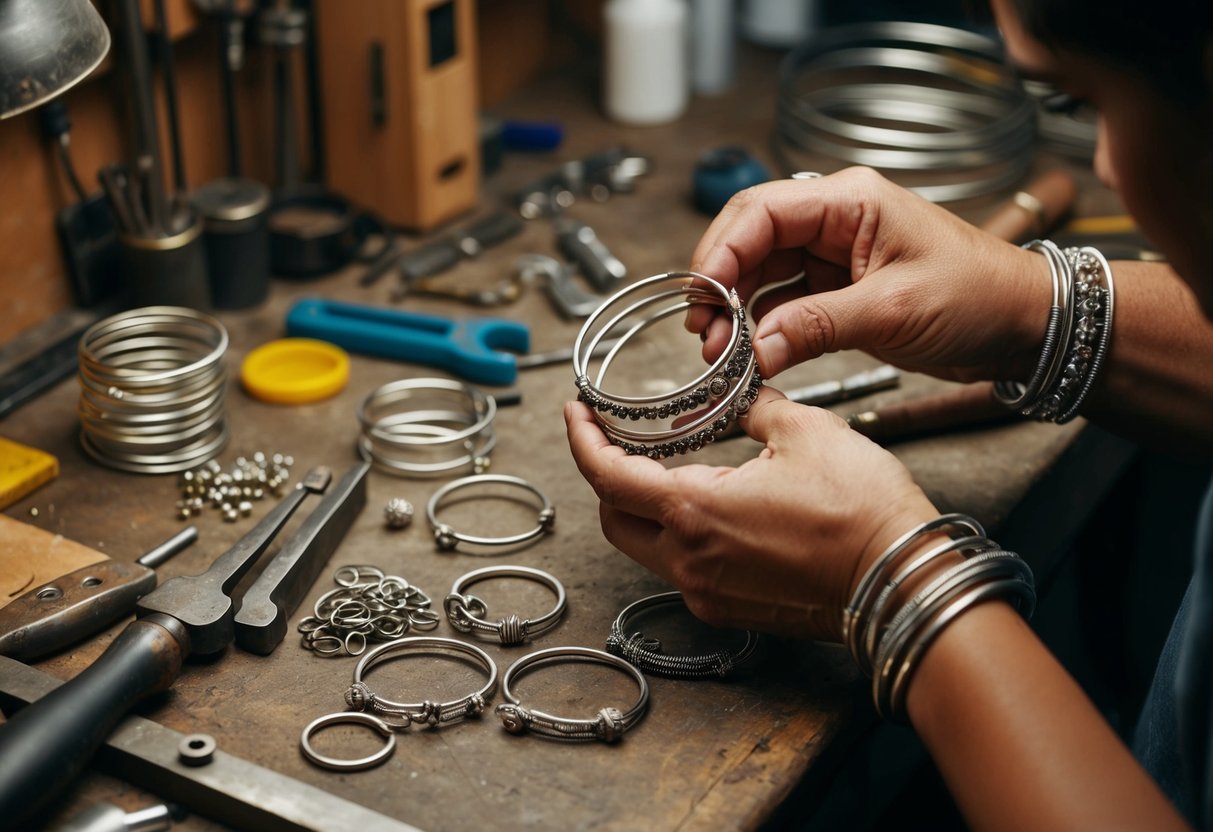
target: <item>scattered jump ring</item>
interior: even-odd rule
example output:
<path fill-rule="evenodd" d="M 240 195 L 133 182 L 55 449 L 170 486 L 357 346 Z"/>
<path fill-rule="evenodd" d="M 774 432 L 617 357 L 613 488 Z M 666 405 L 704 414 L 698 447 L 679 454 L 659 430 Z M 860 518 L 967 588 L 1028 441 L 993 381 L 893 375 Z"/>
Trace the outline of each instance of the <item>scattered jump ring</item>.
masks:
<path fill-rule="evenodd" d="M 720 650 L 706 654 L 682 656 L 664 654 L 660 640 L 648 638 L 636 631 L 627 636 L 629 623 L 641 613 L 656 607 L 674 604 L 685 606 L 682 594 L 676 590 L 643 598 L 627 606 L 614 621 L 606 642 L 607 651 L 626 660 L 644 671 L 671 678 L 694 679 L 714 677 L 723 678 L 753 653 L 758 643 L 757 633 L 745 631 L 746 640 L 743 646 L 735 652 Z"/>
<path fill-rule="evenodd" d="M 507 731 L 514 734 L 532 733 L 550 738 L 576 741 L 599 740 L 610 743 L 620 740 L 624 731 L 635 725 L 645 713 L 648 704 L 649 692 L 647 681 L 639 669 L 621 658 L 592 648 L 570 646 L 551 648 L 531 653 L 515 661 L 506 671 L 502 680 L 503 697 L 508 701 L 497 706 L 496 711 Z M 574 661 L 598 663 L 617 668 L 632 677 L 639 689 L 639 698 L 627 711 L 621 711 L 612 707 L 602 708 L 594 719 L 575 719 L 552 715 L 524 707 L 510 689 L 510 684 L 524 673 L 545 665 L 560 663 L 565 661 Z"/>
<path fill-rule="evenodd" d="M 426 510 L 427 519 L 432 530 L 437 548 L 441 551 L 452 551 L 461 543 L 484 546 L 515 546 L 537 539 L 554 530 L 555 509 L 546 495 L 535 486 L 521 478 L 507 475 L 481 474 L 457 479 L 439 488 L 429 500 Z M 526 491 L 538 498 L 540 505 L 536 527 L 525 532 L 499 537 L 485 537 L 460 533 L 437 520 L 437 511 L 444 499 L 457 490 L 490 484 L 497 484 L 513 486 Z"/>
<path fill-rule="evenodd" d="M 496 689 L 498 672 L 495 663 L 483 650 L 472 644 L 447 638 L 430 636 L 404 638 L 381 645 L 366 653 L 359 661 L 354 671 L 352 683 L 345 695 L 346 704 L 357 711 L 369 711 L 398 720 L 392 727 L 405 728 L 414 723 L 435 726 L 460 719 L 479 716 Z M 381 697 L 371 691 L 363 678 L 377 665 L 410 649 L 420 652 L 449 651 L 466 654 L 479 663 L 488 675 L 488 682 L 476 692 L 449 702 L 439 703 L 428 700 L 420 703 L 401 703 Z"/>
<path fill-rule="evenodd" d="M 331 770 L 346 771 L 364 770 L 381 764 L 390 757 L 396 747 L 396 737 L 391 727 L 381 719 L 371 714 L 356 712 L 340 712 L 319 717 L 307 725 L 302 733 L 300 743 L 301 751 L 308 760 L 317 765 Z M 351 759 L 336 758 L 320 754 L 311 746 L 311 739 L 316 733 L 324 728 L 336 724 L 356 724 L 368 726 L 386 738 L 386 744 L 378 751 L 363 758 Z"/>
<path fill-rule="evenodd" d="M 564 587 L 555 577 L 541 570 L 523 566 L 491 566 L 472 571 L 457 579 L 444 601 L 444 609 L 449 623 L 460 632 L 494 633 L 503 645 L 515 645 L 549 630 L 558 623 L 566 608 L 567 601 Z M 556 606 L 548 613 L 536 619 L 521 619 L 514 613 L 493 623 L 481 619 L 487 610 L 482 600 L 464 592 L 470 585 L 495 577 L 518 577 L 533 580 L 549 587 L 556 595 Z"/>

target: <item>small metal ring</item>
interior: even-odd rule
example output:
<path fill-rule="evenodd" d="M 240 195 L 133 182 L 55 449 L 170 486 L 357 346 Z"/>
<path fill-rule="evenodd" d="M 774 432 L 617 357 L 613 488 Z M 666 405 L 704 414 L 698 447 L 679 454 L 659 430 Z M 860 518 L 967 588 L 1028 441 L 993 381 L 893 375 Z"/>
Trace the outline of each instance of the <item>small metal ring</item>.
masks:
<path fill-rule="evenodd" d="M 628 661 L 644 671 L 671 678 L 693 679 L 714 677 L 723 678 L 754 652 L 758 642 L 757 633 L 745 631 L 746 642 L 736 653 L 722 650 L 707 654 L 680 656 L 663 654 L 659 641 L 647 639 L 639 632 L 628 634 L 628 626 L 631 620 L 641 613 L 655 607 L 673 604 L 686 605 L 681 592 L 671 591 L 642 598 L 624 608 L 613 623 L 606 642 L 607 651 Z"/>
<path fill-rule="evenodd" d="M 444 607 L 449 623 L 458 630 L 466 632 L 494 633 L 503 645 L 519 644 L 528 638 L 542 634 L 556 625 L 565 611 L 567 602 L 565 590 L 561 582 L 547 572 L 524 566 L 489 566 L 469 572 L 455 581 L 450 592 L 444 602 Z M 489 622 L 477 617 L 487 612 L 483 602 L 474 596 L 465 595 L 465 590 L 473 584 L 495 577 L 516 577 L 528 579 L 544 584 L 556 594 L 556 606 L 548 613 L 536 619 L 520 619 L 514 614 L 495 622 Z"/>
<path fill-rule="evenodd" d="M 427 504 L 426 515 L 438 549 L 442 551 L 451 551 L 461 543 L 484 546 L 513 546 L 531 541 L 551 532 L 554 528 L 555 510 L 549 498 L 538 488 L 520 477 L 494 474 L 479 474 L 461 478 L 448 483 L 437 490 Z M 463 488 L 478 486 L 484 484 L 501 484 L 514 486 L 528 491 L 539 498 L 541 504 L 536 527 L 526 532 L 494 538 L 459 533 L 437 520 L 437 510 L 443 500 L 452 493 Z"/>
<path fill-rule="evenodd" d="M 396 640 L 379 646 L 364 654 L 355 667 L 352 683 L 347 695 L 347 703 L 356 708 L 373 710 L 378 714 L 401 718 L 404 727 L 414 722 L 436 726 L 460 718 L 479 715 L 496 689 L 498 673 L 496 665 L 488 654 L 473 644 L 442 637 L 415 636 Z M 373 694 L 364 681 L 364 676 L 377 665 L 394 654 L 411 648 L 447 650 L 464 653 L 477 660 L 489 676 L 487 683 L 473 694 L 445 703 L 424 702 L 420 703 L 400 703 Z"/>
<path fill-rule="evenodd" d="M 618 741 L 624 732 L 637 723 L 646 711 L 649 697 L 649 688 L 643 673 L 633 665 L 620 658 L 593 648 L 567 646 L 540 650 L 519 658 L 507 669 L 502 679 L 503 697 L 508 701 L 497 706 L 496 711 L 507 731 L 518 735 L 529 731 L 549 738 L 581 741 L 597 739 L 608 743 Z M 639 687 L 639 699 L 626 711 L 610 708 L 602 708 L 595 719 L 574 719 L 556 716 L 525 708 L 510 689 L 510 683 L 526 672 L 548 664 L 559 663 L 563 660 L 598 663 L 617 668 L 631 676 Z"/>
<path fill-rule="evenodd" d="M 300 745 L 301 751 L 306 758 L 314 764 L 331 770 L 344 771 L 364 770 L 380 765 L 390 757 L 396 747 L 396 739 L 394 731 L 385 721 L 374 715 L 362 712 L 340 712 L 319 717 L 307 725 L 301 734 Z M 331 725 L 345 723 L 362 725 L 372 728 L 387 739 L 385 746 L 373 754 L 357 759 L 345 759 L 330 757 L 316 752 L 311 745 L 311 737 L 320 730 Z"/>

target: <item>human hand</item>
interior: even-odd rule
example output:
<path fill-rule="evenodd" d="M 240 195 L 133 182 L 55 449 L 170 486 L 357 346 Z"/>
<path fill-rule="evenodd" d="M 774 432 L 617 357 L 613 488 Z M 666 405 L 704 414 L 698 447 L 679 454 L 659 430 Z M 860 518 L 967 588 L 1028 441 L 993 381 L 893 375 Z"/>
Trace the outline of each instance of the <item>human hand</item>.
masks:
<path fill-rule="evenodd" d="M 575 462 L 600 499 L 600 520 L 606 540 L 682 592 L 689 610 L 705 623 L 839 641 L 842 610 L 868 566 L 901 534 L 939 514 L 895 456 L 855 432 L 832 412 L 792 403 L 776 391 L 765 387 L 740 423 L 751 436 L 767 446 L 757 457 L 736 468 L 695 464 L 670 468 L 644 456 L 631 456 L 607 440 L 587 406 L 573 401 L 564 408 L 568 436 Z"/>
<path fill-rule="evenodd" d="M 693 254 L 692 269 L 735 289 L 747 303 L 761 287 L 791 279 L 803 271 L 804 278 L 762 295 L 748 310 L 756 321 L 753 349 L 764 377 L 771 378 L 791 365 L 837 350 L 860 349 L 901 368 L 959 381 L 1028 377 L 1039 355 L 1051 299 L 1051 283 L 1045 258 L 1002 241 L 864 168 L 852 168 L 818 179 L 776 181 L 748 189 L 735 196 L 709 226 Z M 704 356 L 710 360 L 722 350 L 728 330 L 709 308 L 690 309 L 687 328 L 705 334 Z"/>

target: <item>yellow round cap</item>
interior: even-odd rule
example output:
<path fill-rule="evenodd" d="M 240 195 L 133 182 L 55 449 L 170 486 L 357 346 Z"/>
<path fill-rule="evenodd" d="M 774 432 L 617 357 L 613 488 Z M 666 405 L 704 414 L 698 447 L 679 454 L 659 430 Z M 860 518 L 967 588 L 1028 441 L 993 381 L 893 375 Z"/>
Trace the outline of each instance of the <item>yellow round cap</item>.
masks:
<path fill-rule="evenodd" d="M 339 347 L 324 341 L 302 338 L 287 338 L 269 342 L 254 349 L 245 358 L 241 367 L 241 381 L 250 395 L 265 401 L 280 404 L 301 404 L 319 401 L 333 396 L 344 388 L 349 378 L 349 358 L 347 353 Z"/>

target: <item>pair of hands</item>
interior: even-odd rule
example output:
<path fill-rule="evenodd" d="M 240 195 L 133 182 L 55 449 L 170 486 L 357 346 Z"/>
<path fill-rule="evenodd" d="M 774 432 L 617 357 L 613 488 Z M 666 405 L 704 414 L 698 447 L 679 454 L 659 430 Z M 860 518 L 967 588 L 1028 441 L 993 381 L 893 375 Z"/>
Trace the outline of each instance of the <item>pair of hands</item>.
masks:
<path fill-rule="evenodd" d="M 820 179 L 773 182 L 737 194 L 714 220 L 694 252 L 692 268 L 736 289 L 747 304 L 760 288 L 804 274 L 804 279 L 761 295 L 752 306 L 755 356 L 766 379 L 804 360 L 843 349 L 862 349 L 895 366 L 955 380 L 1026 377 L 1038 354 L 1052 289 L 1043 258 L 996 239 L 866 169 L 853 168 Z M 843 608 L 868 565 L 903 532 L 939 514 L 895 456 L 855 432 L 830 411 L 793 404 L 767 386 L 741 423 L 749 435 L 766 446 L 758 457 L 736 468 L 693 464 L 672 468 L 609 444 L 587 407 L 573 401 L 564 412 L 575 463 L 600 497 L 600 518 L 605 536 L 615 546 L 683 592 L 689 610 L 707 623 L 837 641 Z M 705 307 L 691 309 L 686 328 L 703 335 L 705 359 L 718 356 L 728 336 L 727 325 Z"/>

